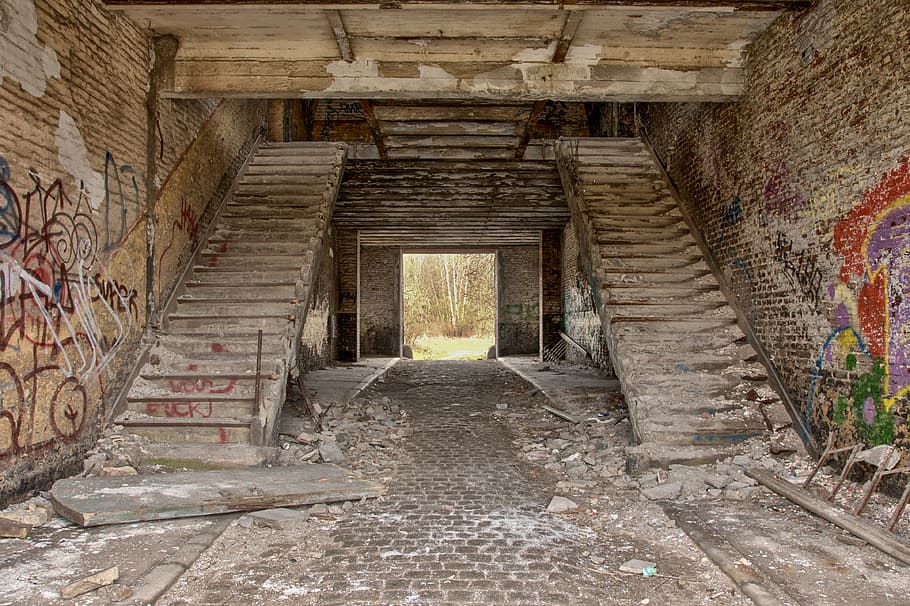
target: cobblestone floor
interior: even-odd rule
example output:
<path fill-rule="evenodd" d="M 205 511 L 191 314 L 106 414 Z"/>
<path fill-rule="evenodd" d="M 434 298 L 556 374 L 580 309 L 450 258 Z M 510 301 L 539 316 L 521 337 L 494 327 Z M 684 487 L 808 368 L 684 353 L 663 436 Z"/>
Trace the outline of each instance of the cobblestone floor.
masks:
<path fill-rule="evenodd" d="M 232 527 L 163 600 L 162 605 L 278 603 L 334 605 L 375 604 L 679 604 L 749 604 L 658 509 L 627 490 L 600 497 L 604 507 L 616 507 L 617 526 L 605 535 L 570 515 L 550 514 L 545 510 L 559 479 L 521 459 L 511 428 L 497 412 L 497 404 L 506 404 L 511 415 L 524 409 L 537 415 L 544 398 L 526 383 L 496 362 L 402 362 L 391 370 L 383 382 L 370 388 L 374 395 L 388 397 L 406 411 L 413 434 L 404 441 L 405 453 L 391 470 L 388 497 L 358 505 L 351 514 L 329 523 L 315 521 L 297 537 L 284 531 Z M 625 558 L 659 555 L 662 578 L 623 577 L 614 572 Z M 600 566 L 592 564 L 592 555 L 599 554 Z"/>

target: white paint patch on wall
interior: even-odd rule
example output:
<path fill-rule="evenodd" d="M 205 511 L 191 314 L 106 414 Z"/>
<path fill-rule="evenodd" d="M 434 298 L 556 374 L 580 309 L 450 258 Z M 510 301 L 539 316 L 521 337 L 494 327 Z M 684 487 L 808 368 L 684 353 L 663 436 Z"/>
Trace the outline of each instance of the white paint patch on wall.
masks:
<path fill-rule="evenodd" d="M 60 67 L 55 51 L 51 48 L 40 44 L 37 38 L 38 28 L 37 15 L 34 0 L 0 0 L 0 85 L 6 77 L 17 82 L 25 92 L 36 97 L 44 96 L 48 78 L 60 78 Z"/>
<path fill-rule="evenodd" d="M 58 127 L 55 133 L 55 142 L 58 148 L 58 159 L 61 165 L 73 178 L 87 198 L 92 209 L 97 210 L 101 207 L 105 194 L 105 181 L 103 175 L 93 169 L 89 161 L 89 154 L 83 137 L 74 119 L 65 111 L 61 109 Z"/>

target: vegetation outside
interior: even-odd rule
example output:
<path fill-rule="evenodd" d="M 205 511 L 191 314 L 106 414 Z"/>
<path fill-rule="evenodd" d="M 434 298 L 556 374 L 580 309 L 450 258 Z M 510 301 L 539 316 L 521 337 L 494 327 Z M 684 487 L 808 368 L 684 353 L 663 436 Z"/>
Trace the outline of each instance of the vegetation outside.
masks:
<path fill-rule="evenodd" d="M 484 359 L 495 338 L 495 256 L 491 254 L 406 254 L 403 261 L 405 342 L 411 345 L 416 359 Z"/>

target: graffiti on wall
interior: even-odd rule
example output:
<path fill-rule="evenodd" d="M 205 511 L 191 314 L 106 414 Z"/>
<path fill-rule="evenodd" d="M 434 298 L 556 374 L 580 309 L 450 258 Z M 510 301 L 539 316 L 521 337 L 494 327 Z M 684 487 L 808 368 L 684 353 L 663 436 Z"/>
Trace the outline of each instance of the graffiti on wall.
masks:
<path fill-rule="evenodd" d="M 774 243 L 774 258 L 780 265 L 785 275 L 793 287 L 800 291 L 816 312 L 820 310 L 824 294 L 824 276 L 817 263 L 816 257 L 805 250 L 799 250 L 794 244 L 782 231 L 778 231 Z"/>
<path fill-rule="evenodd" d="M 109 265 L 115 253 L 119 263 L 130 263 L 120 246 L 130 230 L 129 219 L 138 216 L 140 193 L 135 174 L 129 166 L 118 165 L 110 153 L 105 159 L 103 204 L 95 210 L 82 190 L 70 196 L 60 179 L 49 180 L 30 169 L 26 175 L 29 186 L 18 192 L 13 186 L 9 163 L 0 156 L 0 364 L 0 458 L 56 440 L 71 440 L 80 434 L 95 403 L 89 401 L 89 384 L 109 365 L 139 319 L 138 292 L 111 275 Z"/>
<path fill-rule="evenodd" d="M 199 229 L 199 217 L 188 200 L 182 199 L 179 215 L 173 221 L 168 234 L 168 242 L 163 248 L 159 257 L 157 278 L 159 287 L 163 285 L 162 268 L 166 265 L 165 261 L 169 255 L 178 257 L 182 247 L 175 248 L 175 243 L 178 237 L 184 236 L 188 241 L 190 250 L 195 250 L 198 243 Z"/>
<path fill-rule="evenodd" d="M 834 228 L 834 245 L 842 260 L 833 294 L 836 310 L 836 328 L 826 340 L 817 360 L 809 396 L 810 415 L 815 394 L 820 392 L 819 383 L 833 373 L 845 373 L 850 378 L 833 398 L 833 422 L 839 426 L 854 425 L 865 441 L 872 444 L 892 443 L 895 437 L 896 419 L 904 414 L 903 408 L 910 399 L 910 156 L 865 193 L 862 200 Z"/>

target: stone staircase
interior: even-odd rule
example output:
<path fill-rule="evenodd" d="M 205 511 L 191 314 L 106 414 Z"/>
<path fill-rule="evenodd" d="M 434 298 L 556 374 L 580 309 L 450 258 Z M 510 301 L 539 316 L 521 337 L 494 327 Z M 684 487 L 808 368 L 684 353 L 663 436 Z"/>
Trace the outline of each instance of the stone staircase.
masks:
<path fill-rule="evenodd" d="M 274 443 L 277 417 L 284 399 L 288 372 L 294 363 L 300 333 L 319 265 L 346 158 L 345 145 L 318 143 L 271 143 L 261 145 L 252 155 L 185 274 L 183 282 L 164 311 L 161 331 L 127 394 L 126 411 L 114 421 L 158 444 L 238 444 L 264 446 Z"/>
<path fill-rule="evenodd" d="M 730 307 L 673 197 L 644 144 L 637 139 L 564 139 L 557 144 L 557 159 L 586 270 L 591 281 L 614 367 L 628 403 L 635 437 L 638 442 L 636 467 L 712 460 L 735 451 L 738 443 L 767 431 L 768 417 L 772 424 L 784 424 L 789 420 L 775 393 L 767 386 L 767 373 L 737 323 L 735 311 Z"/>

